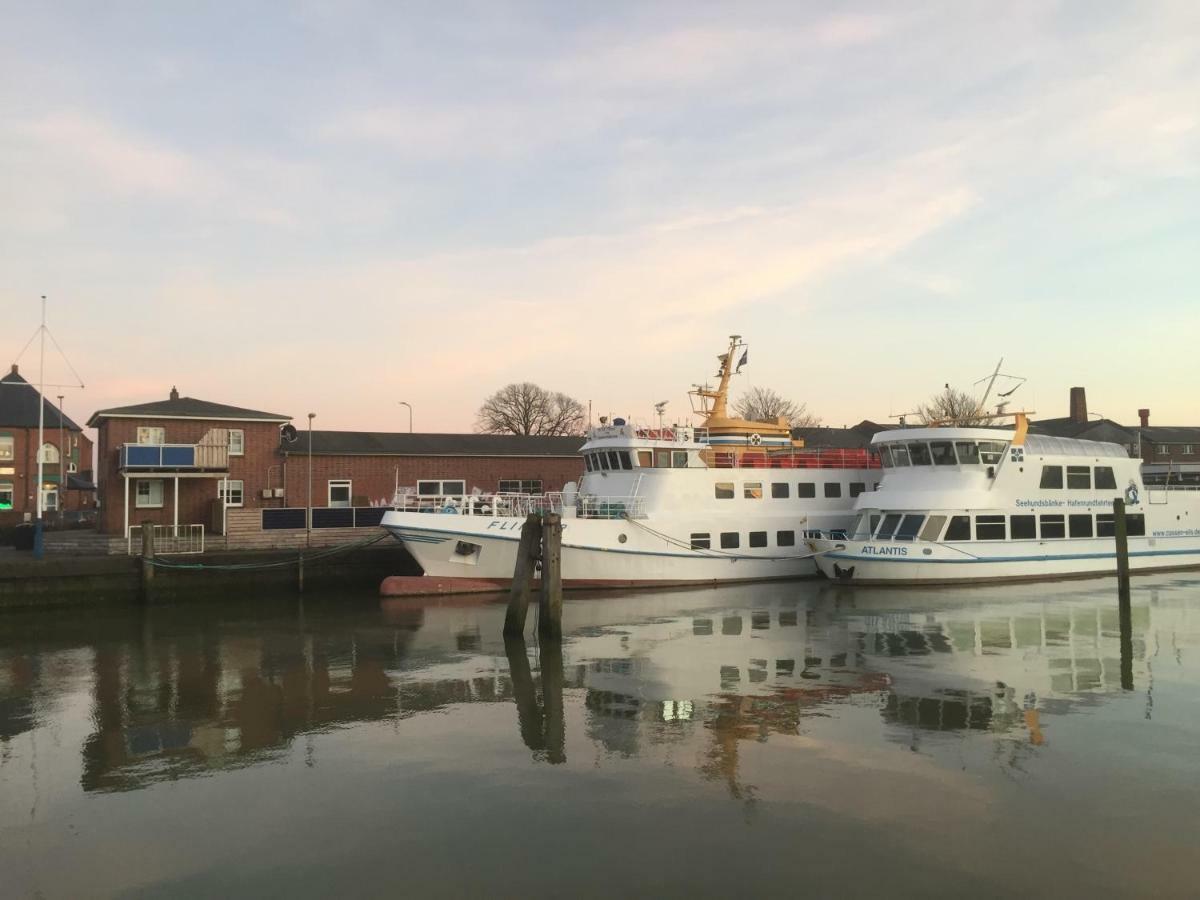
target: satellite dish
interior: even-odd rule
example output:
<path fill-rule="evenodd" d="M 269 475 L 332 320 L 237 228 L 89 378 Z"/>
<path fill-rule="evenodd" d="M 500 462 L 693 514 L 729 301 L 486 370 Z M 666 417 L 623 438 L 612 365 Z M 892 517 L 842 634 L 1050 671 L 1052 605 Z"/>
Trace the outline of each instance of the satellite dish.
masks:
<path fill-rule="evenodd" d="M 283 425 L 280 430 L 280 435 L 282 440 L 288 443 L 293 443 L 297 440 L 298 434 L 296 428 L 289 423 Z"/>

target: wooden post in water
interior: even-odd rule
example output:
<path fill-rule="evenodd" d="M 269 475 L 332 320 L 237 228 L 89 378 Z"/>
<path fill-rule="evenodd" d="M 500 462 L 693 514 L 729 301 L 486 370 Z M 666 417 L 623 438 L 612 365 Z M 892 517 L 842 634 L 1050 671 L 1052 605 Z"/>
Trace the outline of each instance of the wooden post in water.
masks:
<path fill-rule="evenodd" d="M 146 521 L 142 525 L 141 582 L 141 591 L 143 600 L 150 600 L 153 585 L 155 552 L 154 541 L 154 523 Z"/>
<path fill-rule="evenodd" d="M 1124 500 L 1118 497 L 1114 502 L 1114 532 L 1116 548 L 1117 566 L 1122 689 L 1133 690 L 1132 659 L 1132 636 L 1130 579 L 1127 529 Z"/>
<path fill-rule="evenodd" d="M 548 638 L 560 639 L 562 634 L 562 596 L 561 545 L 562 529 L 561 516 L 556 513 L 547 513 L 543 516 L 542 529 L 542 564 L 541 591 L 539 613 L 539 634 Z"/>
<path fill-rule="evenodd" d="M 531 512 L 522 527 L 513 576 L 503 635 L 514 637 L 523 636 L 542 534 L 542 527 L 539 515 Z"/>

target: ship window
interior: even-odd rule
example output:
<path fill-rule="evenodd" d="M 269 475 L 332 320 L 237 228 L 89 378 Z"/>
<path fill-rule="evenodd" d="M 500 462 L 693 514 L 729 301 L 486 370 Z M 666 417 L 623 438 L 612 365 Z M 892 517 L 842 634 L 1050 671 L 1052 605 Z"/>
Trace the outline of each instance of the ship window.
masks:
<path fill-rule="evenodd" d="M 585 467 L 586 471 L 590 472 L 593 471 L 593 463 L 591 454 L 584 454 Z"/>
<path fill-rule="evenodd" d="M 1113 537 L 1115 534 L 1114 514 L 1098 514 L 1096 518 L 1096 537 Z"/>
<path fill-rule="evenodd" d="M 936 441 L 929 444 L 934 465 L 956 465 L 956 460 L 951 442 L 945 441 Z"/>
<path fill-rule="evenodd" d="M 971 536 L 970 527 L 970 517 L 963 515 L 951 516 L 944 539 L 946 541 L 969 541 Z"/>
<path fill-rule="evenodd" d="M 653 467 L 653 453 L 649 450 L 638 450 L 638 466 L 645 468 Z"/>
<path fill-rule="evenodd" d="M 710 533 L 692 533 L 690 542 L 692 549 L 710 549 Z"/>
<path fill-rule="evenodd" d="M 767 546 L 767 532 L 763 531 L 753 531 L 749 533 L 749 546 L 754 548 Z"/>
<path fill-rule="evenodd" d="M 797 483 L 797 498 L 802 499 L 808 499 L 815 498 L 816 494 L 815 489 L 815 483 L 805 482 Z"/>
<path fill-rule="evenodd" d="M 1040 488 L 1045 489 L 1063 489 L 1063 471 L 1061 466 L 1044 465 L 1042 469 Z"/>
<path fill-rule="evenodd" d="M 958 461 L 962 465 L 976 465 L 980 463 L 979 448 L 975 442 L 971 441 L 957 441 L 955 445 Z"/>
<path fill-rule="evenodd" d="M 688 468 L 688 455 L 687 451 L 672 451 L 672 455 L 673 467 L 678 468 Z"/>
<path fill-rule="evenodd" d="M 719 482 L 715 484 L 715 499 L 732 499 L 734 496 L 734 484 L 731 482 Z"/>
<path fill-rule="evenodd" d="M 980 460 L 984 465 L 995 465 L 999 464 L 1004 455 L 1006 445 L 1004 442 L 992 441 L 981 441 L 978 445 Z"/>
<path fill-rule="evenodd" d="M 1113 469 L 1109 467 L 1096 466 L 1094 472 L 1094 485 L 1096 489 L 1116 489 L 1116 483 Z"/>
<path fill-rule="evenodd" d="M 877 539 L 890 539 L 898 526 L 902 518 L 901 514 L 888 514 L 885 515 L 876 535 Z"/>
<path fill-rule="evenodd" d="M 1036 517 L 1032 515 L 1015 515 L 1010 517 L 1010 522 L 1011 536 L 1013 540 L 1036 539 Z"/>
<path fill-rule="evenodd" d="M 925 541 L 936 541 L 946 521 L 946 516 L 938 515 L 930 515 L 927 520 L 919 535 L 920 540 Z"/>
<path fill-rule="evenodd" d="M 1091 471 L 1089 466 L 1067 466 L 1067 485 L 1068 489 L 1080 489 L 1087 490 L 1091 488 Z"/>
<path fill-rule="evenodd" d="M 790 495 L 790 487 L 789 483 L 772 483 L 771 488 L 772 498 L 777 499 L 787 499 Z"/>
<path fill-rule="evenodd" d="M 628 451 L 619 451 L 618 454 L 621 469 L 626 470 L 632 470 L 632 461 Z"/>
<path fill-rule="evenodd" d="M 874 514 L 869 517 L 870 530 L 869 534 L 873 534 L 878 526 L 881 516 L 877 514 Z"/>
<path fill-rule="evenodd" d="M 866 487 L 865 483 L 857 482 L 852 482 L 849 486 L 849 496 L 852 498 L 856 497 L 865 491 Z"/>
<path fill-rule="evenodd" d="M 656 466 L 662 468 L 671 468 L 671 451 L 660 450 L 656 452 Z"/>
<path fill-rule="evenodd" d="M 1064 515 L 1040 515 L 1040 536 L 1042 540 L 1051 539 L 1060 539 L 1066 536 Z"/>
<path fill-rule="evenodd" d="M 910 541 L 914 539 L 919 532 L 926 517 L 921 514 L 905 515 L 894 537 L 898 540 L 905 540 Z"/>
<path fill-rule="evenodd" d="M 1006 535 L 1005 517 L 1001 515 L 990 515 L 986 516 L 976 516 L 975 539 L 981 541 L 988 540 L 1004 540 Z"/>
<path fill-rule="evenodd" d="M 920 466 L 931 465 L 931 459 L 928 445 L 924 443 L 914 442 L 907 445 L 912 466 Z"/>
<path fill-rule="evenodd" d="M 824 486 L 824 496 L 827 498 L 839 498 L 842 496 L 841 485 L 840 483 L 832 482 L 827 482 Z"/>
<path fill-rule="evenodd" d="M 910 465 L 908 451 L 902 444 L 894 444 L 892 447 L 893 462 L 896 467 L 906 467 Z"/>
<path fill-rule="evenodd" d="M 607 451 L 608 465 L 609 469 L 614 471 L 621 469 L 620 454 L 618 451 Z"/>
<path fill-rule="evenodd" d="M 1093 536 L 1093 520 L 1090 514 L 1069 515 L 1069 536 L 1073 538 L 1089 538 Z"/>
<path fill-rule="evenodd" d="M 762 499 L 763 495 L 762 482 L 748 482 L 743 484 L 743 493 L 744 499 Z"/>
<path fill-rule="evenodd" d="M 1126 524 L 1127 536 L 1145 536 L 1145 519 L 1144 514 L 1126 514 Z"/>
<path fill-rule="evenodd" d="M 887 445 L 880 445 L 879 452 L 882 468 L 889 468 L 893 466 L 893 464 L 891 452 Z"/>
<path fill-rule="evenodd" d="M 737 549 L 740 544 L 739 532 L 723 532 L 720 536 L 720 546 L 724 549 Z"/>
<path fill-rule="evenodd" d="M 777 532 L 777 546 L 784 547 L 790 547 L 795 545 L 795 532 L 792 530 L 781 530 Z"/>

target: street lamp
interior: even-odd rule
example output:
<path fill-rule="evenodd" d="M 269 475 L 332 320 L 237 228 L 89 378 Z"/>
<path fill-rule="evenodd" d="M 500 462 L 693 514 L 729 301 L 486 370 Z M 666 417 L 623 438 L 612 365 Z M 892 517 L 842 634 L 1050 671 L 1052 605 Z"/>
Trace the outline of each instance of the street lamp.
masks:
<path fill-rule="evenodd" d="M 399 401 L 399 405 L 406 407 L 408 408 L 409 429 L 410 435 L 413 431 L 413 413 L 411 404 L 406 401 Z"/>
<path fill-rule="evenodd" d="M 307 503 L 306 526 L 306 548 L 311 547 L 312 490 L 312 422 L 315 417 L 315 413 L 308 413 L 308 447 L 307 478 Z"/>

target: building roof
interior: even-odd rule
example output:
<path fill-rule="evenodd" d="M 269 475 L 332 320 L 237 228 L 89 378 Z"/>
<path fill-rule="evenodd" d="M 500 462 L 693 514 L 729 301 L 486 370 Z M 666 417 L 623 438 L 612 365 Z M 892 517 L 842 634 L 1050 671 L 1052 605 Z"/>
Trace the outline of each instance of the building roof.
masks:
<path fill-rule="evenodd" d="M 0 379 L 0 427 L 29 428 L 37 428 L 39 424 L 39 395 L 37 389 L 26 381 L 19 373 L 15 364 L 12 371 Z M 44 428 L 57 430 L 60 426 L 60 418 L 58 410 L 51 399 L 47 398 L 44 401 Z M 80 426 L 64 415 L 61 419 L 62 428 L 73 431 L 82 431 Z"/>
<path fill-rule="evenodd" d="M 1136 442 L 1136 429 L 1127 427 L 1108 419 L 1094 419 L 1082 422 L 1067 417 L 1041 420 L 1030 423 L 1030 434 L 1043 434 L 1058 437 L 1127 444 Z"/>
<path fill-rule="evenodd" d="M 793 439 L 802 439 L 808 448 L 850 449 L 863 449 L 871 447 L 871 438 L 879 432 L 892 430 L 897 426 L 885 425 L 864 420 L 856 425 L 848 427 L 814 426 L 793 428 L 791 432 Z"/>
<path fill-rule="evenodd" d="M 194 419 L 236 421 L 258 421 L 283 423 L 291 420 L 291 416 L 243 408 L 187 397 L 179 397 L 177 391 L 172 389 L 170 398 L 164 400 L 96 411 L 88 421 L 88 425 L 95 428 L 103 418 L 139 418 Z"/>
<path fill-rule="evenodd" d="M 1200 427 L 1158 426 L 1146 426 L 1137 428 L 1146 440 L 1156 443 L 1169 443 L 1200 444 Z"/>
<path fill-rule="evenodd" d="M 316 430 L 312 433 L 312 455 L 449 456 L 575 457 L 585 442 L 585 437 L 531 436 L 499 434 L 445 434 L 399 433 Z M 308 432 L 300 429 L 295 443 L 281 443 L 283 451 L 297 455 L 306 455 L 308 451 Z"/>

